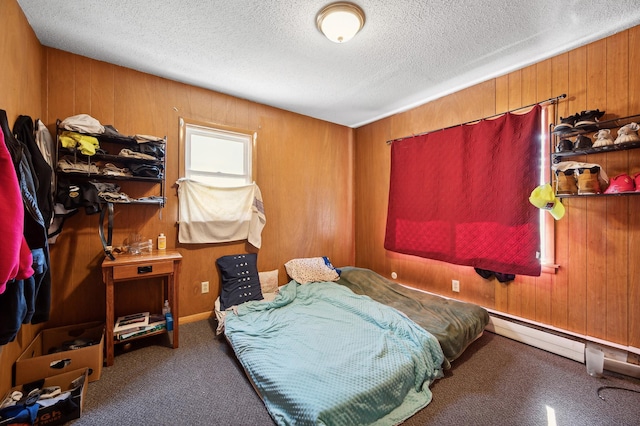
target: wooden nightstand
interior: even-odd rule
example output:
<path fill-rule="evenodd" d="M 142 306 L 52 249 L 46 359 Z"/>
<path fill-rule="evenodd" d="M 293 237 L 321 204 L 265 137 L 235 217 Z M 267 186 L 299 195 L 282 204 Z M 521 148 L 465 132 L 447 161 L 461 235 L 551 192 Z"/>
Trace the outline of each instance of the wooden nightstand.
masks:
<path fill-rule="evenodd" d="M 180 253 L 174 250 L 155 250 L 149 255 L 121 255 L 112 260 L 106 257 L 102 264 L 102 272 L 106 290 L 106 325 L 105 329 L 106 365 L 111 366 L 114 361 L 114 347 L 115 343 L 113 330 L 115 322 L 114 310 L 114 286 L 115 282 L 131 281 L 155 277 L 166 277 L 166 290 L 163 300 L 168 300 L 173 318 L 173 348 L 178 348 L 179 344 L 179 283 L 178 278 L 180 265 L 182 257 Z M 143 337 L 166 332 L 166 330 L 157 333 L 145 334 Z"/>

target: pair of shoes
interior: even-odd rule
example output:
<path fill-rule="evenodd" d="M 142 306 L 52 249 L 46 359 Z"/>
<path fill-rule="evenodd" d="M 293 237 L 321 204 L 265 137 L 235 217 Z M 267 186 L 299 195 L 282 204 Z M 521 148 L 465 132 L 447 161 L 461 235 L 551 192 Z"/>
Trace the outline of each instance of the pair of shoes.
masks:
<path fill-rule="evenodd" d="M 590 149 L 593 145 L 592 141 L 589 137 L 582 135 L 578 135 L 574 144 L 571 140 L 564 138 L 559 141 L 556 147 L 556 151 L 557 153 L 573 151 L 578 150 Z"/>
<path fill-rule="evenodd" d="M 612 194 L 630 192 L 640 192 L 640 173 L 636 173 L 632 179 L 627 173 L 621 174 L 611 178 L 610 183 L 606 190 L 603 192 L 606 194 Z"/>
<path fill-rule="evenodd" d="M 600 170 L 600 166 L 595 166 L 588 168 L 583 168 L 560 170 L 555 170 L 556 178 L 556 194 L 561 195 L 588 194 L 596 194 L 601 192 L 601 189 L 598 177 Z"/>
<path fill-rule="evenodd" d="M 564 133 L 588 127 L 596 124 L 605 113 L 605 111 L 601 111 L 597 109 L 595 110 L 590 110 L 582 111 L 571 116 L 563 118 L 562 116 L 560 119 L 560 124 L 556 125 L 553 131 L 556 133 Z"/>
<path fill-rule="evenodd" d="M 596 139 L 592 146 L 594 147 L 600 147 L 612 145 L 615 143 L 611 135 L 611 131 L 608 129 L 602 129 L 593 135 Z"/>
<path fill-rule="evenodd" d="M 599 120 L 605 113 L 605 111 L 601 111 L 598 109 L 594 110 L 589 110 L 581 112 L 576 119 L 574 127 L 579 128 L 585 127 L 596 124 Z"/>
<path fill-rule="evenodd" d="M 617 137 L 614 142 L 616 144 L 640 141 L 640 137 L 638 134 L 638 130 L 640 130 L 640 126 L 637 123 L 633 122 L 621 127 L 618 131 Z"/>

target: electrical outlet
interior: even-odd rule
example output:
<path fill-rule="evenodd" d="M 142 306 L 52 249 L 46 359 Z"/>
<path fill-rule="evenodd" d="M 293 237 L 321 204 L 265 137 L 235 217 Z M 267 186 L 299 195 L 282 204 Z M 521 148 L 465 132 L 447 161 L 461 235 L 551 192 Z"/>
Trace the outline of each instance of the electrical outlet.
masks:
<path fill-rule="evenodd" d="M 201 293 L 208 293 L 209 291 L 209 282 L 207 281 L 203 281 L 205 282 L 201 282 Z"/>
<path fill-rule="evenodd" d="M 459 280 L 452 280 L 452 291 L 455 292 L 459 292 L 460 290 L 460 284 Z"/>

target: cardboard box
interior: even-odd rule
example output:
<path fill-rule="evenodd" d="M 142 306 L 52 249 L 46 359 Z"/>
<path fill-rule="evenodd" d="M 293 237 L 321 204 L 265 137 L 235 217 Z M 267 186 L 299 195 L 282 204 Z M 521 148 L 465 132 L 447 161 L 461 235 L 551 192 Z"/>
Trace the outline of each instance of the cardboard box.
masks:
<path fill-rule="evenodd" d="M 89 369 L 88 376 L 90 382 L 100 379 L 104 357 L 104 322 L 93 322 L 83 324 L 42 330 L 15 362 L 14 386 L 30 382 L 85 367 Z M 71 343 L 82 343 L 83 341 L 98 342 L 100 344 L 59 351 L 61 348 L 69 348 Z"/>
<path fill-rule="evenodd" d="M 42 388 L 52 386 L 60 386 L 62 393 L 69 391 L 72 393 L 66 399 L 59 401 L 55 404 L 48 407 L 41 406 L 38 410 L 34 426 L 51 426 L 62 425 L 71 420 L 81 417 L 83 405 L 86 395 L 88 383 L 88 368 L 82 368 L 46 378 L 41 386 Z M 0 426 L 5 426 L 23 424 L 15 419 L 0 419 Z M 23 386 L 21 385 L 13 388 L 10 392 L 15 390 L 22 391 Z"/>

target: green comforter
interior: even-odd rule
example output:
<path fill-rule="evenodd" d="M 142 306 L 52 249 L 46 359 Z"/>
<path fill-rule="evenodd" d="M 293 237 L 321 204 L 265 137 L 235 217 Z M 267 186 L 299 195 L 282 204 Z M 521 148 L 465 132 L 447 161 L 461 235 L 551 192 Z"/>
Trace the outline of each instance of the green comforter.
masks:
<path fill-rule="evenodd" d="M 452 361 L 458 357 L 470 343 L 482 333 L 489 320 L 488 312 L 483 308 L 475 304 L 453 300 L 408 288 L 391 281 L 368 269 L 352 267 L 343 267 L 338 283 L 349 288 L 355 293 L 366 295 L 379 302 L 393 307 L 402 312 L 437 338 L 448 361 Z"/>
<path fill-rule="evenodd" d="M 248 302 L 238 306 L 238 315 L 228 312 L 225 322 L 225 334 L 273 419 L 280 425 L 391 425 L 400 423 L 428 404 L 432 397 L 429 385 L 442 374 L 441 367 L 444 357 L 438 341 L 429 333 L 393 308 L 378 303 L 365 296 L 357 295 L 347 288 L 334 283 L 324 282 L 301 285 L 292 281 L 280 289 L 279 294 L 273 302 Z"/>

